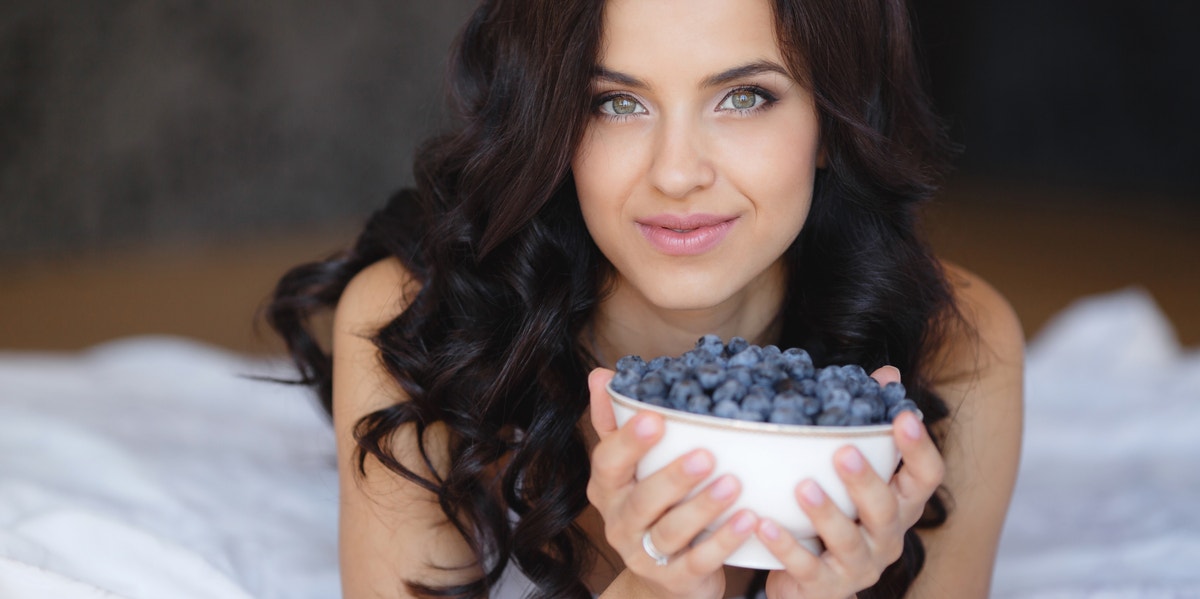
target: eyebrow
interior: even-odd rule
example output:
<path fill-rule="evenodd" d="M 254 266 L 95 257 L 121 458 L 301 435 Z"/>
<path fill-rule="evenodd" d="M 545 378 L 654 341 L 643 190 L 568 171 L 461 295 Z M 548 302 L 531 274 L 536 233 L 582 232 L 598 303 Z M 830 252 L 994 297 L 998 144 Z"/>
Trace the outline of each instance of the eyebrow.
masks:
<path fill-rule="evenodd" d="M 776 73 L 790 78 L 791 74 L 783 67 L 775 62 L 763 60 L 734 67 L 708 77 L 702 81 L 701 86 L 705 88 L 716 87 L 727 84 L 736 80 L 765 73 Z M 644 89 L 650 89 L 651 86 L 635 77 L 597 65 L 593 70 L 594 79 L 611 82 L 619 85 Z"/>

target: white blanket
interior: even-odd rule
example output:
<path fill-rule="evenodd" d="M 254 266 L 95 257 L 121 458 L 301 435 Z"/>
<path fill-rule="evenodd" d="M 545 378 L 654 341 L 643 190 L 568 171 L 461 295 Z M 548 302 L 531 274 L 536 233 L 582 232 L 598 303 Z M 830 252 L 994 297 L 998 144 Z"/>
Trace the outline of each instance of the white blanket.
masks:
<path fill-rule="evenodd" d="M 144 337 L 111 342 L 77 354 L 0 353 L 0 597 L 25 599 L 338 598 L 336 547 L 336 479 L 329 424 L 305 390 L 243 378 L 248 374 L 289 375 L 282 363 L 246 358 L 180 339 Z M 1200 353 L 1183 351 L 1150 297 L 1131 290 L 1084 300 L 1055 320 L 1030 346 L 1027 379 L 1027 425 L 1022 470 L 997 565 L 995 597 L 1200 597 Z"/>
<path fill-rule="evenodd" d="M 325 418 L 303 389 L 242 378 L 246 374 L 288 374 L 280 365 L 243 358 L 175 338 L 137 338 L 109 343 L 77 355 L 6 354 L 0 357 L 0 597 L 116 597 L 133 599 L 198 598 L 326 598 L 338 596 L 335 537 L 336 491 L 332 434 Z"/>

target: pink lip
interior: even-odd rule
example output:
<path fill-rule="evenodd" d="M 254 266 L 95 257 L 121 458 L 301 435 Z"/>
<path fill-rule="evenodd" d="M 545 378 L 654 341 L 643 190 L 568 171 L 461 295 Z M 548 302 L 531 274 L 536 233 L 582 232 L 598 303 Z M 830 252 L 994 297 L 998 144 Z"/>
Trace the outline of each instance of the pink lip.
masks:
<path fill-rule="evenodd" d="M 721 243 L 736 221 L 737 217 L 704 214 L 680 215 L 663 214 L 637 220 L 640 231 L 649 243 L 659 252 L 673 256 L 686 256 L 703 254 L 711 250 Z"/>

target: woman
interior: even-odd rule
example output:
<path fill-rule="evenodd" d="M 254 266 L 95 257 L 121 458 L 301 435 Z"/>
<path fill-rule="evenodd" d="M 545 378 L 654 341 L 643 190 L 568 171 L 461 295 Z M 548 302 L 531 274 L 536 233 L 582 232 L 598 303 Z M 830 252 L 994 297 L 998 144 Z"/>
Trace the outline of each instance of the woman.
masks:
<path fill-rule="evenodd" d="M 339 443 L 341 567 L 345 597 L 484 596 L 521 573 L 540 597 L 721 597 L 765 591 L 767 597 L 979 597 L 987 595 L 996 545 L 1015 479 L 1020 444 L 1022 338 L 1007 302 L 977 277 L 933 258 L 915 232 L 915 206 L 933 194 L 947 146 L 921 88 L 901 0 L 608 0 L 485 0 L 459 37 L 452 83 L 462 127 L 422 148 L 415 191 L 403 192 L 372 218 L 354 248 L 326 262 L 296 268 L 281 281 L 270 317 L 331 412 Z M 861 515 L 853 522 L 838 512 L 811 481 L 798 485 L 796 502 L 813 518 L 826 550 L 813 556 L 756 513 L 741 513 L 703 542 L 690 541 L 737 497 L 738 482 L 727 478 L 679 503 L 715 465 L 701 449 L 645 480 L 635 480 L 632 466 L 663 432 L 661 419 L 645 413 L 618 430 L 602 389 L 621 355 L 679 355 L 705 333 L 808 349 L 819 364 L 860 363 L 884 383 L 901 377 L 924 414 L 924 427 L 909 412 L 893 428 L 904 462 L 890 483 L 877 478 L 850 447 L 834 458 Z M 722 566 L 723 558 L 756 534 L 787 567 L 766 574 Z M 310 315 L 336 304 L 330 357 L 307 330 Z"/>

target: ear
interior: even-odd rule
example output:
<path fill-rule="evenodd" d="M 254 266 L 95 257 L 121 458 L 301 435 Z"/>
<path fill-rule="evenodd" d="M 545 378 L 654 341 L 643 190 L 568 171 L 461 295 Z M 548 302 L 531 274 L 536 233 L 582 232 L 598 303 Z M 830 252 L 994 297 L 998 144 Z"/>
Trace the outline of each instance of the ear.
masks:
<path fill-rule="evenodd" d="M 824 144 L 822 144 L 819 149 L 816 164 L 817 169 L 823 169 L 827 168 L 827 156 Z"/>

